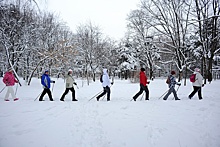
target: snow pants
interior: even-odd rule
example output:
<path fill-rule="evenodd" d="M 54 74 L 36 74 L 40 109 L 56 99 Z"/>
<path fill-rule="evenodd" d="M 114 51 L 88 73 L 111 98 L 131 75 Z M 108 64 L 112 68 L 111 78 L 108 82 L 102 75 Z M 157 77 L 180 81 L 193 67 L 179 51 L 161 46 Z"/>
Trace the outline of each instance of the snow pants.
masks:
<path fill-rule="evenodd" d="M 45 87 L 39 99 L 39 101 L 43 101 L 43 98 L 46 93 L 48 94 L 50 101 L 53 101 L 52 96 L 50 89 L 46 88 Z"/>
<path fill-rule="evenodd" d="M 199 100 L 200 99 L 202 99 L 202 93 L 201 95 L 202 88 L 201 87 L 193 86 L 193 90 L 191 94 L 189 96 L 190 99 L 194 96 L 197 91 L 198 93 Z"/>
<path fill-rule="evenodd" d="M 169 89 L 167 94 L 164 96 L 163 100 L 167 100 L 168 97 L 172 92 L 175 98 L 175 100 L 179 100 L 178 99 L 175 88 L 174 87 L 170 87 L 170 89 Z"/>
<path fill-rule="evenodd" d="M 12 97 L 14 100 L 16 98 L 13 88 L 13 86 L 7 86 L 7 88 L 8 88 L 5 96 L 5 100 L 8 100 L 9 96 L 10 93 Z"/>
<path fill-rule="evenodd" d="M 110 101 L 110 87 L 107 86 L 102 88 L 105 90 L 98 96 L 97 97 L 98 102 L 99 101 L 99 97 L 100 98 L 106 94 L 107 92 L 107 101 Z"/>
<path fill-rule="evenodd" d="M 133 98 L 135 101 L 138 97 L 138 96 L 142 94 L 143 92 L 144 90 L 146 94 L 145 100 L 149 100 L 149 92 L 148 87 L 141 84 L 140 85 L 140 90 Z"/>
<path fill-rule="evenodd" d="M 66 88 L 65 92 L 62 94 L 64 95 L 62 95 L 60 100 L 63 101 L 64 101 L 65 95 L 68 94 L 69 90 L 72 92 L 72 101 L 73 101 L 77 100 L 75 98 L 75 91 L 73 87 L 69 88 Z"/>

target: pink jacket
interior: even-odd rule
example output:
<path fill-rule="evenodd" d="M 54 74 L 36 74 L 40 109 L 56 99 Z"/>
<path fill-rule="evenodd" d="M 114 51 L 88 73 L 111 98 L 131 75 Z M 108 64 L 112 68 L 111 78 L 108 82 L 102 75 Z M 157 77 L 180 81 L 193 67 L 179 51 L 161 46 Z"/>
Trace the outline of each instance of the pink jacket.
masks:
<path fill-rule="evenodd" d="M 3 81 L 6 85 L 7 86 L 14 86 L 16 82 L 17 84 L 18 82 L 15 78 L 12 72 L 6 72 L 4 76 Z"/>

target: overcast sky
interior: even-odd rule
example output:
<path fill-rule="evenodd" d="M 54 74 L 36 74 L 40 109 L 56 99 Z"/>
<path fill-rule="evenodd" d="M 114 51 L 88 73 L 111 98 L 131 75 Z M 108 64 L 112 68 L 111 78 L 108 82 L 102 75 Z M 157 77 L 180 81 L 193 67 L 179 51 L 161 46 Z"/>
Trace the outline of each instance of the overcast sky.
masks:
<path fill-rule="evenodd" d="M 70 30 L 75 31 L 76 26 L 81 25 L 79 24 L 84 24 L 90 21 L 95 25 L 99 26 L 102 32 L 106 35 L 115 39 L 119 39 L 123 37 L 126 30 L 126 18 L 130 11 L 136 9 L 137 5 L 140 1 L 141 0 L 46 0 L 47 3 L 45 7 L 48 11 L 53 12 L 58 15 L 63 21 L 67 22 L 67 25 L 72 29 Z"/>

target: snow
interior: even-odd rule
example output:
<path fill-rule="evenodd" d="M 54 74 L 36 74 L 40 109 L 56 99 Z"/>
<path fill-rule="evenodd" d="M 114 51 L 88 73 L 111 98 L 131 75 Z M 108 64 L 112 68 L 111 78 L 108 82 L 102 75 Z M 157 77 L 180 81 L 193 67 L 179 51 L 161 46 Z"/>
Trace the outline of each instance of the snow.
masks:
<path fill-rule="evenodd" d="M 80 147 L 151 147 L 220 147 L 220 104 L 219 93 L 220 81 L 213 81 L 212 84 L 207 84 L 203 89 L 203 100 L 199 100 L 196 94 L 191 101 L 187 97 L 192 90 L 191 84 L 188 79 L 187 86 L 181 86 L 178 91 L 178 95 L 181 101 L 176 101 L 172 100 L 173 96 L 170 96 L 167 101 L 158 98 L 168 89 L 164 79 L 156 79 L 150 82 L 149 88 L 150 92 L 150 101 L 140 101 L 141 97 L 135 102 L 130 100 L 139 89 L 139 84 L 123 80 L 115 80 L 114 84 L 111 88 L 111 101 L 107 103 L 106 98 L 98 102 L 94 99 L 87 101 L 102 90 L 101 84 L 99 81 L 91 83 L 88 87 L 85 81 L 77 79 L 79 89 L 76 88 L 76 96 L 79 101 L 72 103 L 70 92 L 66 97 L 64 102 L 60 102 L 59 99 L 64 91 L 64 81 L 61 79 L 54 79 L 56 82 L 53 88 L 53 96 L 56 101 L 50 102 L 47 96 L 44 97 L 45 102 L 33 101 L 42 91 L 39 79 L 33 79 L 30 87 L 23 83 L 22 87 L 17 88 L 17 96 L 21 99 L 15 102 L 11 100 L 8 102 L 3 101 L 6 89 L 0 95 L 0 147 L 71 147 L 75 146 Z M 5 86 L 1 82 L 0 90 Z"/>

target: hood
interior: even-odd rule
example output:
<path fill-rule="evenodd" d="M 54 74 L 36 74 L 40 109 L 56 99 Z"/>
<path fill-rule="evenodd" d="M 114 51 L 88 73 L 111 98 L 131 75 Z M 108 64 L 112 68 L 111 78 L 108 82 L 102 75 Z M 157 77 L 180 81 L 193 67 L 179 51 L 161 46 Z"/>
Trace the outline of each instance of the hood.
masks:
<path fill-rule="evenodd" d="M 199 74 L 201 72 L 194 71 L 193 74 Z"/>
<path fill-rule="evenodd" d="M 195 68 L 194 71 L 196 72 L 200 72 L 200 69 L 199 68 Z"/>
<path fill-rule="evenodd" d="M 6 72 L 5 75 L 12 75 L 14 73 L 10 72 Z"/>
<path fill-rule="evenodd" d="M 103 74 L 106 75 L 107 75 L 107 69 L 103 69 Z"/>

